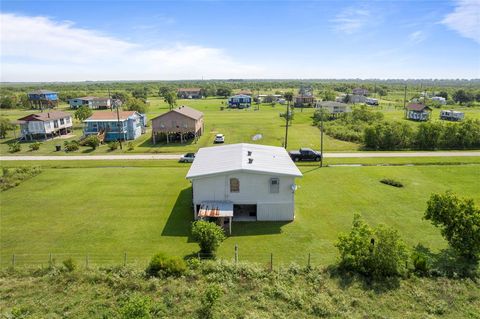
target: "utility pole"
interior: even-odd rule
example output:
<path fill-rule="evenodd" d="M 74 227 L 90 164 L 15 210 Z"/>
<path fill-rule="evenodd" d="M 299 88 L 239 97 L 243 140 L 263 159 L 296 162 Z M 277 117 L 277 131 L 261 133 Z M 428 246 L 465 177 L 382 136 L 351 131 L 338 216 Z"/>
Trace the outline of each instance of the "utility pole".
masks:
<path fill-rule="evenodd" d="M 288 139 L 288 128 L 289 124 L 290 108 L 290 101 L 287 101 L 287 109 L 285 119 L 286 117 L 286 126 L 285 137 L 284 148 L 287 149 Z"/>
<path fill-rule="evenodd" d="M 120 129 L 123 133 L 123 126 L 121 129 L 121 125 L 119 111 L 119 106 L 117 102 L 112 100 L 111 98 L 110 89 L 108 89 L 109 95 L 109 97 L 111 100 L 112 105 L 115 106 L 117 115 L 117 126 L 118 134 L 120 134 Z M 117 134 L 117 140 L 119 143 L 120 149 L 123 150 L 122 142 L 120 138 L 119 139 Z M 106 132 L 105 133 L 106 135 Z"/>
<path fill-rule="evenodd" d="M 323 116 L 324 118 L 323 109 L 323 105 L 324 104 L 320 103 L 320 108 L 321 120 L 320 124 L 321 123 L 320 127 L 321 133 L 321 154 L 320 163 L 320 167 L 323 167 L 323 136 L 324 132 L 323 127 Z"/>

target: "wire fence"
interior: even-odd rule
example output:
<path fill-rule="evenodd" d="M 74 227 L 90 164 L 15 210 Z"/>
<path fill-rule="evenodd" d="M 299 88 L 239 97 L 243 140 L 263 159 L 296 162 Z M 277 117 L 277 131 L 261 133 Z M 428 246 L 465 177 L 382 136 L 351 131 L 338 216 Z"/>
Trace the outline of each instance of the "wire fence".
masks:
<path fill-rule="evenodd" d="M 79 268 L 117 266 L 129 266 L 133 265 L 145 268 L 154 254 L 147 254 L 126 252 L 114 254 L 110 253 L 106 254 L 101 253 L 59 252 L 55 253 L 16 253 L 8 254 L 2 253 L 0 256 L 0 267 L 4 269 L 9 268 L 35 266 L 42 267 L 57 266 L 61 266 L 65 260 L 71 259 L 76 263 Z M 314 253 L 301 253 L 279 254 L 264 252 L 258 252 L 240 253 L 236 245 L 234 251 L 230 254 L 219 254 L 216 257 L 210 254 L 200 253 L 192 253 L 184 258 L 197 258 L 201 260 L 210 260 L 214 259 L 237 263 L 244 262 L 251 262 L 271 270 L 286 266 L 293 264 L 306 267 L 321 266 L 326 264 L 326 259 L 324 254 Z"/>

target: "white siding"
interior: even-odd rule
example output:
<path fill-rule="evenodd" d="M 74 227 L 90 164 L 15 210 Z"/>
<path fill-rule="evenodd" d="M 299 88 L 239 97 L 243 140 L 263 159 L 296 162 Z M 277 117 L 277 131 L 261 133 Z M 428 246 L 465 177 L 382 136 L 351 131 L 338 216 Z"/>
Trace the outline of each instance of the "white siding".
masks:
<path fill-rule="evenodd" d="M 192 179 L 193 195 L 193 201 L 196 205 L 207 200 L 226 200 L 231 201 L 235 204 L 257 204 L 257 214 L 258 220 L 293 220 L 294 210 L 294 194 L 291 187 L 294 182 L 294 177 L 290 176 L 280 176 L 274 175 L 240 172 Z M 239 179 L 240 185 L 240 191 L 237 193 L 230 193 L 230 178 L 235 178 Z M 270 193 L 270 178 L 279 178 L 279 193 Z"/>
<path fill-rule="evenodd" d="M 257 220 L 262 221 L 290 221 L 294 219 L 294 205 L 293 201 L 288 203 L 257 203 Z"/>

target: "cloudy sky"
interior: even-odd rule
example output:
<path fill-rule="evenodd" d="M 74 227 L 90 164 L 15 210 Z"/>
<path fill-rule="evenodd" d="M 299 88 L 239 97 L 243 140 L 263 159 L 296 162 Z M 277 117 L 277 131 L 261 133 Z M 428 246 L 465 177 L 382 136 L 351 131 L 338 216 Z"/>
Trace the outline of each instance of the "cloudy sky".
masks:
<path fill-rule="evenodd" d="M 0 23 L 0 81 L 165 80 L 186 79 L 275 78 L 480 78 L 480 0 L 438 1 L 434 0 L 416 1 L 242 1 L 98 1 L 36 1 L 2 0 Z"/>

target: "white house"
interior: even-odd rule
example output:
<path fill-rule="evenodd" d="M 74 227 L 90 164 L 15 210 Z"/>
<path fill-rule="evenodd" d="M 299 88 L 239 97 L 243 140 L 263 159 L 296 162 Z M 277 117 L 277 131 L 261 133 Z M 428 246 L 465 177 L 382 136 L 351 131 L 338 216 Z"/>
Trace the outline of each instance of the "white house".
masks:
<path fill-rule="evenodd" d="M 285 148 L 252 144 L 232 144 L 222 146 L 201 148 L 196 155 L 195 159 L 186 177 L 192 182 L 194 215 L 195 219 L 207 217 L 221 218 L 220 223 L 224 225 L 228 223 L 231 230 L 231 221 L 290 221 L 294 219 L 294 194 L 296 189 L 295 178 L 303 175 L 293 162 Z"/>
<path fill-rule="evenodd" d="M 333 114 L 337 114 L 342 113 L 351 112 L 351 108 L 348 104 L 340 102 L 332 101 L 321 101 L 316 104 L 316 108 L 321 108 L 325 109 L 328 113 Z"/>
<path fill-rule="evenodd" d="M 56 136 L 69 134 L 71 132 L 73 124 L 72 117 L 69 113 L 58 111 L 54 111 L 48 112 L 28 115 L 17 120 L 20 125 L 21 139 L 29 140 L 40 139 L 46 139 L 50 136 L 52 138 Z"/>

